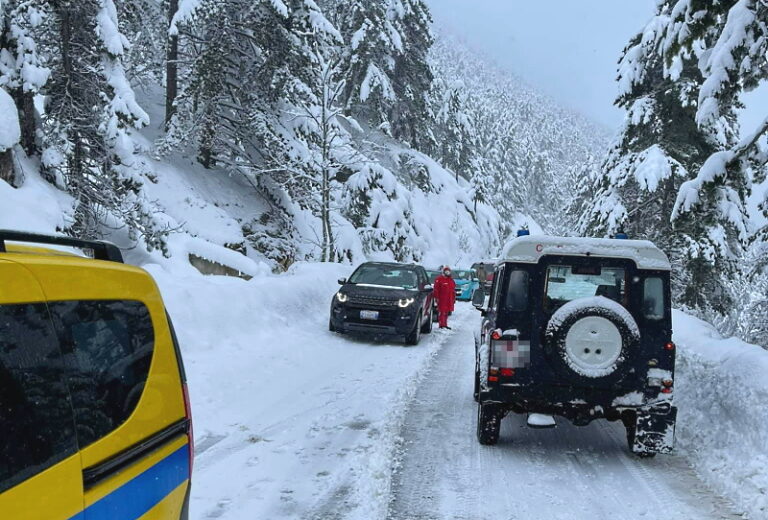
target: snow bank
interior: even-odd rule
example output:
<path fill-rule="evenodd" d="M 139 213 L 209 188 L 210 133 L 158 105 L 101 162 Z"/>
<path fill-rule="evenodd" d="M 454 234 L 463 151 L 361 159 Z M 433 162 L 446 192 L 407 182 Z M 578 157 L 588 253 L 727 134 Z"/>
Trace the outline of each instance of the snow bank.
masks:
<path fill-rule="evenodd" d="M 675 401 L 679 409 L 677 428 L 678 447 L 690 460 L 701 477 L 717 491 L 729 497 L 752 518 L 768 518 L 768 351 L 733 338 L 723 339 L 711 325 L 676 310 L 673 315 L 674 340 L 678 346 Z"/>
<path fill-rule="evenodd" d="M 43 233 L 54 233 L 57 227 L 63 227 L 73 210 L 74 200 L 70 197 L 42 179 L 37 172 L 38 168 L 36 164 L 20 155 L 16 158 L 21 166 L 23 182 L 19 188 L 15 188 L 0 180 L 0 228 Z"/>

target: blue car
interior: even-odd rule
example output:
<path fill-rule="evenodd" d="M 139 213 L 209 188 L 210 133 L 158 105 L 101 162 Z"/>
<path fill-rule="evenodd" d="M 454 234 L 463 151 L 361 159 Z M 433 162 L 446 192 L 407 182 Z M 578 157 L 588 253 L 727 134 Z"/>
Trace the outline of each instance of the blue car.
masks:
<path fill-rule="evenodd" d="M 456 299 L 462 301 L 470 301 L 475 291 L 481 286 L 476 271 L 472 270 L 457 270 L 452 272 L 456 287 Z"/>

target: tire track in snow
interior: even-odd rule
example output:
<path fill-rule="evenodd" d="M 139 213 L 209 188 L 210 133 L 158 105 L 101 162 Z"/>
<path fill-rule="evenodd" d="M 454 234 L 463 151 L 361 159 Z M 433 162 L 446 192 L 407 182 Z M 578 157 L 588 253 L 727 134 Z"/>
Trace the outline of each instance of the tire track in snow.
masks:
<path fill-rule="evenodd" d="M 397 464 L 396 457 L 402 443 L 401 433 L 407 411 L 419 387 L 429 375 L 435 359 L 444 348 L 451 346 L 456 342 L 456 331 L 469 328 L 475 324 L 470 318 L 476 317 L 476 311 L 468 306 L 458 307 L 453 319 L 455 331 L 449 332 L 434 328 L 432 334 L 423 336 L 420 345 L 406 348 L 426 348 L 428 352 L 421 364 L 395 396 L 382 405 L 389 408 L 385 418 L 373 426 L 378 433 L 374 446 L 360 461 L 359 465 L 349 474 L 340 479 L 318 499 L 315 505 L 302 516 L 302 520 L 336 520 L 353 518 L 370 519 L 382 518 L 386 514 L 391 488 L 393 466 Z M 376 400 L 376 396 L 371 396 L 372 402 Z"/>

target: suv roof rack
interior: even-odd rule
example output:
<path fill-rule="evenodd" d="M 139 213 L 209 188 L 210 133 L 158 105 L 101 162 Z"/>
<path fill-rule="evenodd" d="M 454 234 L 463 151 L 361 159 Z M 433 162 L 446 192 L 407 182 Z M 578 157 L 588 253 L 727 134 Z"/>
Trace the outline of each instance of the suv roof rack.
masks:
<path fill-rule="evenodd" d="M 119 248 L 110 242 L 94 240 L 87 240 L 61 236 L 49 235 L 6 230 L 0 230 L 0 253 L 6 252 L 6 241 L 37 244 L 65 246 L 92 250 L 94 259 L 120 263 L 124 263 L 123 257 Z"/>

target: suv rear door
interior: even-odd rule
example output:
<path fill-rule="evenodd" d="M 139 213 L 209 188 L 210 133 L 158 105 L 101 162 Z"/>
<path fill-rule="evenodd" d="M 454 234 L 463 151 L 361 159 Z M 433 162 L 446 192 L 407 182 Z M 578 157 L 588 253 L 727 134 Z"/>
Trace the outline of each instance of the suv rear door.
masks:
<path fill-rule="evenodd" d="M 82 469 L 77 445 L 71 396 L 66 383 L 66 375 L 71 369 L 61 351 L 41 287 L 27 269 L 17 263 L 0 260 L 0 509 L 3 518 L 34 520 L 65 520 L 81 514 L 84 504 Z"/>

